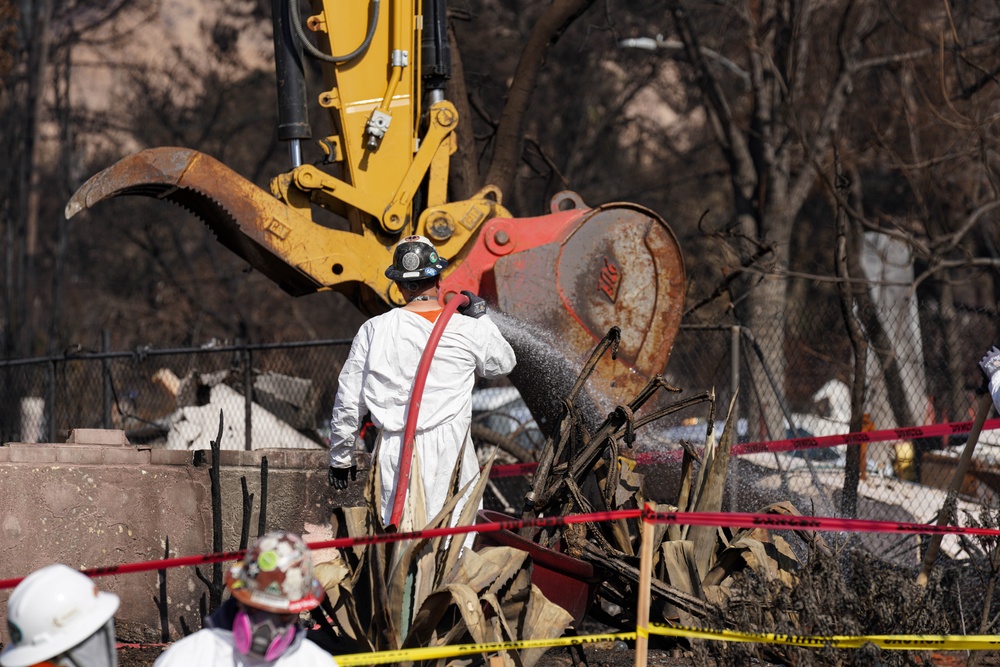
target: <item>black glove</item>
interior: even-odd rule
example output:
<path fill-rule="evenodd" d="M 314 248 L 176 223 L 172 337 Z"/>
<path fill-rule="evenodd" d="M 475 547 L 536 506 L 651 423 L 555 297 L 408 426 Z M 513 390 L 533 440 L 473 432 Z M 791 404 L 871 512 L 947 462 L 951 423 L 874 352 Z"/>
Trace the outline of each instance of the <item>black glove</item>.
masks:
<path fill-rule="evenodd" d="M 984 377 L 983 385 L 980 389 L 981 394 L 989 392 L 989 384 L 993 376 L 1000 371 L 1000 350 L 996 346 L 992 346 L 979 363 L 981 369 Z"/>
<path fill-rule="evenodd" d="M 330 466 L 328 470 L 328 481 L 330 486 L 338 490 L 344 490 L 348 487 L 349 475 L 351 480 L 356 480 L 357 472 L 356 465 L 349 468 L 338 468 Z"/>
<path fill-rule="evenodd" d="M 458 312 L 468 317 L 477 318 L 486 314 L 486 301 L 474 293 L 468 290 L 464 290 L 460 293 L 469 299 L 469 304 L 458 308 Z"/>

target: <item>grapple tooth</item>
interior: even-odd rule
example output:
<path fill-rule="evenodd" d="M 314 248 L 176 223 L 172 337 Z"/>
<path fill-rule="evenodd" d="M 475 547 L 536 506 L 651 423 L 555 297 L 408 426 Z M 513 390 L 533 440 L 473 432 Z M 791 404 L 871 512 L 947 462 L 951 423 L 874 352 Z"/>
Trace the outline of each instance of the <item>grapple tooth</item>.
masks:
<path fill-rule="evenodd" d="M 133 195 L 167 200 L 188 209 L 207 224 L 221 243 L 241 257 L 292 295 L 298 296 L 314 292 L 323 287 L 323 283 L 296 268 L 288 259 L 289 250 L 284 242 L 288 230 L 316 224 L 213 158 L 194 150 L 171 147 L 162 147 L 145 150 L 124 158 L 91 178 L 73 195 L 65 209 L 66 218 L 71 218 L 82 210 L 114 197 Z"/>
<path fill-rule="evenodd" d="M 201 154 L 189 149 L 165 147 L 146 150 L 126 157 L 92 177 L 73 195 L 65 209 L 66 218 L 71 218 L 80 211 L 112 197 L 128 195 L 136 195 L 161 198 L 173 188 L 177 187 L 191 163 Z"/>

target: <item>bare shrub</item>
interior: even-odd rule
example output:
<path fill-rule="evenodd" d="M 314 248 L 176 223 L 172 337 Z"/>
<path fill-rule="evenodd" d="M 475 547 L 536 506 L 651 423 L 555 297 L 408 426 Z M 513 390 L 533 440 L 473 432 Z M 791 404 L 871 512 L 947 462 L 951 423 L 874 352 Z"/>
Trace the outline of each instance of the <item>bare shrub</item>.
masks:
<path fill-rule="evenodd" d="M 950 622 L 957 618 L 941 577 L 934 578 L 925 589 L 915 585 L 915 571 L 886 563 L 863 551 L 853 549 L 835 553 L 812 549 L 793 589 L 775 580 L 767 581 L 749 569 L 735 577 L 730 597 L 714 621 L 716 628 L 749 633 L 770 633 L 803 636 L 926 634 L 947 634 L 957 632 Z M 929 664 L 926 653 L 915 651 L 886 651 L 870 643 L 859 649 L 809 648 L 773 644 L 712 641 L 696 643 L 692 646 L 696 664 L 747 664 L 774 663 L 800 666 L 823 665 L 872 665 L 893 666 Z"/>

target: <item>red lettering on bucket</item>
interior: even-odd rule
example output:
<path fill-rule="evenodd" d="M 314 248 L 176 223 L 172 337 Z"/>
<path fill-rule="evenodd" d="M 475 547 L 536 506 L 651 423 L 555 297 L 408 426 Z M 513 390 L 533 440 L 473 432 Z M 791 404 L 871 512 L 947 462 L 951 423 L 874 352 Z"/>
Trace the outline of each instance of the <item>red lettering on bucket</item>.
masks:
<path fill-rule="evenodd" d="M 606 256 L 603 259 L 604 264 L 601 270 L 598 282 L 598 290 L 602 292 L 609 298 L 612 303 L 616 302 L 620 281 L 621 274 L 620 269 L 617 264 Z"/>

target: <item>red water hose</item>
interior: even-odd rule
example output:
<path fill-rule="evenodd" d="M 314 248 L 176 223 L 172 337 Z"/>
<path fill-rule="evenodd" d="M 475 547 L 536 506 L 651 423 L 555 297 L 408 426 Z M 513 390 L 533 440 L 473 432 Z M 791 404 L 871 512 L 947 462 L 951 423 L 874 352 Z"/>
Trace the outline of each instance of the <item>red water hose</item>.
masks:
<path fill-rule="evenodd" d="M 411 392 L 409 407 L 404 433 L 404 438 L 396 484 L 396 492 L 389 523 L 386 529 L 391 531 L 397 528 L 401 519 L 408 488 L 412 459 L 413 445 L 422 398 L 428 372 L 440 339 L 448 322 L 457 309 L 469 305 L 469 297 L 458 294 L 449 300 L 435 323 L 418 366 Z"/>

